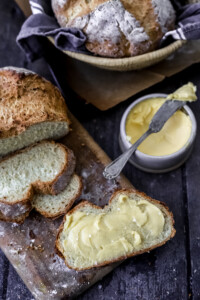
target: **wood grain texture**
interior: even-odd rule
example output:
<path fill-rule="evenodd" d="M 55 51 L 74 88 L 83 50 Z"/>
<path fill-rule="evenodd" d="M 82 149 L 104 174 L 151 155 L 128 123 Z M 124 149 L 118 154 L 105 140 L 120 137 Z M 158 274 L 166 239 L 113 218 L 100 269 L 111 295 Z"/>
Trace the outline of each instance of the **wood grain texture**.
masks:
<path fill-rule="evenodd" d="M 200 299 L 200 260 L 199 258 L 200 250 L 200 199 L 200 142 L 197 136 L 193 154 L 184 169 L 184 179 L 186 187 L 185 190 L 185 200 L 186 222 L 189 230 L 186 232 L 187 240 L 188 264 L 188 284 L 190 288 L 191 297 L 195 300 Z M 197 123 L 198 128 L 200 128 L 200 106 L 198 102 L 192 106 L 194 113 L 196 117 Z M 194 83 L 199 86 L 198 95 L 199 100 L 200 98 L 200 83 L 198 78 L 194 78 Z"/>
<path fill-rule="evenodd" d="M 200 134 L 198 130 L 195 148 L 190 158 L 184 166 L 175 171 L 163 175 L 149 174 L 140 171 L 128 164 L 124 170 L 125 174 L 137 189 L 144 191 L 149 195 L 166 202 L 174 214 L 177 233 L 174 239 L 163 247 L 146 254 L 128 260 L 122 264 L 79 297 L 78 300 L 108 299 L 149 300 L 155 299 L 164 300 L 200 299 L 200 289 L 199 285 L 200 279 L 199 263 L 200 233 L 199 219 L 200 211 L 199 193 L 200 171 Z M 118 144 L 119 121 L 128 104 L 137 98 L 136 96 L 106 112 L 100 112 L 91 106 L 86 104 L 71 91 L 67 87 L 63 82 L 62 86 L 68 106 L 97 142 L 112 159 L 121 153 Z M 0 34 L 1 38 L 0 49 L 0 66 L 12 65 L 30 68 L 53 82 L 53 79 L 44 60 L 41 59 L 33 63 L 28 63 L 24 55 L 15 44 L 15 37 L 24 19 L 22 15 L 12 0 L 0 1 Z M 0 265 L 2 272 L 0 272 L 0 300 L 14 300 L 19 299 L 32 300 L 32 296 L 3 254 L 0 251 Z M 139 97 L 148 93 L 159 92 L 169 93 L 190 80 L 197 84 L 200 90 L 200 77 L 199 72 L 200 64 L 196 64 L 188 69 L 137 95 Z M 190 105 L 197 118 L 199 128 L 200 102 Z M 51 65 L 57 68 L 57 74 L 62 76 L 62 66 L 56 65 L 53 55 Z"/>
<path fill-rule="evenodd" d="M 3 254 L 1 250 L 0 251 L 0 264 L 2 272 L 1 271 L 0 278 L 0 299 L 2 299 L 4 294 L 5 294 L 5 288 L 6 282 L 5 282 L 7 279 L 7 274 L 5 274 L 6 269 L 8 269 L 9 265 L 8 261 L 7 260 Z"/>

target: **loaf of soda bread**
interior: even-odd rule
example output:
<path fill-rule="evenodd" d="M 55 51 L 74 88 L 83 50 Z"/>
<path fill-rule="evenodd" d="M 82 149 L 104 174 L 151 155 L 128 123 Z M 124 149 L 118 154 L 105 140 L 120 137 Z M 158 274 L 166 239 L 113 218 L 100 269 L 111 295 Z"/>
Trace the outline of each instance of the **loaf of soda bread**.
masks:
<path fill-rule="evenodd" d="M 174 28 L 175 20 L 175 12 L 171 4 L 170 0 L 111 0 L 89 0 L 85 1 L 79 0 L 75 1 L 71 0 L 51 0 L 54 13 L 61 27 L 73 27 L 81 29 L 87 37 L 86 48 L 93 53 L 101 56 L 114 58 L 134 56 L 148 52 L 157 48 L 162 37 L 166 32 Z"/>

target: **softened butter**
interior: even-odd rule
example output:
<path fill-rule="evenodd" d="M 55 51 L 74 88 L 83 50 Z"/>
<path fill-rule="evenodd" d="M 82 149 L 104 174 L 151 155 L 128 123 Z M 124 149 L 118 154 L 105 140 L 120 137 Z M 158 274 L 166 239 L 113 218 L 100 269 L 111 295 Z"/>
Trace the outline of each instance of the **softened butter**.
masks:
<path fill-rule="evenodd" d="M 91 265 L 97 264 L 115 257 L 126 256 L 134 251 L 143 247 L 145 242 L 148 246 L 148 242 L 162 234 L 165 221 L 162 211 L 156 206 L 145 200 L 135 200 L 125 195 L 120 195 L 116 201 L 103 209 L 97 209 L 89 211 L 76 211 L 72 214 L 67 216 L 63 231 L 65 237 L 62 242 L 63 244 L 63 248 L 67 250 L 71 257 L 74 261 L 84 263 L 84 259 L 90 262 Z"/>
<path fill-rule="evenodd" d="M 145 139 L 138 148 L 138 150 L 146 154 L 154 156 L 160 156 L 169 155 L 176 152 L 182 148 L 188 141 L 191 134 L 192 124 L 189 116 L 181 110 L 179 110 L 167 121 L 161 131 L 157 133 L 152 134 Z M 125 127 L 127 138 L 132 144 L 134 143 L 148 130 L 150 122 L 155 114 L 161 106 L 166 100 L 165 98 L 151 98 L 141 102 L 134 106 L 128 115 L 127 118 Z"/>
<path fill-rule="evenodd" d="M 178 89 L 173 93 L 168 95 L 169 96 L 165 99 L 175 100 L 188 101 L 190 102 L 198 100 L 197 99 L 196 92 L 197 88 L 196 87 L 193 83 L 189 82 L 188 84 L 184 85 Z"/>

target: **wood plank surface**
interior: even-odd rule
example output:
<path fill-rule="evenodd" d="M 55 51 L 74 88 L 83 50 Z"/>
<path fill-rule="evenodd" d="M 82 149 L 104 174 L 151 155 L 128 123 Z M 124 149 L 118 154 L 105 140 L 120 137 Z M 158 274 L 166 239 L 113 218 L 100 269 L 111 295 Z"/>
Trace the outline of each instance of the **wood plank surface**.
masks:
<path fill-rule="evenodd" d="M 185 190 L 185 200 L 186 220 L 188 228 L 189 229 L 186 233 L 187 240 L 188 264 L 188 284 L 190 287 L 191 298 L 195 300 L 200 300 L 200 150 L 199 129 L 192 157 L 191 158 L 186 165 L 184 169 L 184 178 L 186 187 Z M 193 110 L 196 117 L 197 123 L 198 128 L 200 128 L 200 105 L 198 102 L 191 106 Z M 194 78 L 194 83 L 199 86 L 198 93 L 198 97 L 200 100 L 200 83 L 199 78 Z"/>
<path fill-rule="evenodd" d="M 174 214 L 177 233 L 174 239 L 164 246 L 149 253 L 127 260 L 80 296 L 76 299 L 121 299 L 147 300 L 158 299 L 165 300 L 200 299 L 200 262 L 199 258 L 200 244 L 200 228 L 199 224 L 200 206 L 199 198 L 200 194 L 199 184 L 200 178 L 200 134 L 198 130 L 195 148 L 190 158 L 184 166 L 175 171 L 163 175 L 149 174 L 140 171 L 128 164 L 123 172 L 137 189 L 141 190 L 153 197 L 167 203 Z M 115 108 L 105 112 L 101 112 L 89 105 L 85 104 L 69 90 L 63 83 L 62 88 L 65 93 L 67 102 L 71 110 L 98 143 L 111 158 L 115 158 L 120 152 L 118 144 L 119 122 L 125 108 L 137 97 L 133 97 Z M 0 27 L 1 42 L 0 47 L 0 66 L 11 65 L 29 68 L 53 81 L 45 61 L 41 59 L 34 63 L 28 63 L 24 55 L 15 44 L 15 37 L 24 19 L 22 15 L 12 0 L 2 0 L 0 4 L 0 19 L 2 23 Z M 32 300 L 32 296 L 5 257 L 1 252 L 0 257 L 0 265 L 2 272 L 0 272 L 0 300 L 14 300 L 19 299 Z M 153 92 L 163 92 L 168 93 L 190 80 L 197 84 L 200 90 L 200 77 L 199 72 L 200 64 L 196 64 L 188 69 L 139 94 L 138 97 Z M 200 102 L 190 105 L 197 118 L 199 128 Z M 57 72 L 62 75 L 62 68 L 57 65 Z"/>
<path fill-rule="evenodd" d="M 7 260 L 2 253 L 0 249 L 0 264 L 2 272 L 1 271 L 0 280 L 0 297 L 1 297 L 0 299 L 3 298 L 3 294 L 5 294 L 5 287 L 6 283 L 5 280 L 7 280 L 7 276 L 5 274 L 5 269 L 7 269 L 9 265 L 8 261 Z"/>

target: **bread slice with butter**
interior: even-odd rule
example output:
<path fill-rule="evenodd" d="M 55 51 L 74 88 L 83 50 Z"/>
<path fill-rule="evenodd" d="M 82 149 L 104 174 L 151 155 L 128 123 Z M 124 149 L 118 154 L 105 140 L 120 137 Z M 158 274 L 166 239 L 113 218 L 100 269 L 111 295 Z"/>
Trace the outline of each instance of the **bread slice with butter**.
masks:
<path fill-rule="evenodd" d="M 32 208 L 30 204 L 35 193 L 50 194 L 55 195 L 62 192 L 67 186 L 70 181 L 75 168 L 75 158 L 73 152 L 65 146 L 61 144 L 49 141 L 43 141 L 7 157 L 0 162 L 0 219 L 6 221 L 13 221 L 17 219 L 20 224 L 23 221 Z"/>
<path fill-rule="evenodd" d="M 75 201 L 75 200 L 79 198 L 82 191 L 82 181 L 80 177 L 78 175 L 74 174 L 66 188 L 60 193 L 57 195 L 46 195 L 38 194 L 34 195 L 33 201 L 31 203 L 32 207 L 37 211 L 44 216 L 48 218 L 56 218 L 66 213 L 71 207 Z"/>
<path fill-rule="evenodd" d="M 38 75 L 28 70 L 14 67 L 7 67 L 0 69 L 0 156 L 4 156 L 10 153 L 28 146 L 42 140 L 51 139 L 58 139 L 66 135 L 69 131 L 69 126 L 70 122 L 67 115 L 67 108 L 64 99 L 56 86 Z"/>
<path fill-rule="evenodd" d="M 163 203 L 152 199 L 144 194 L 136 191 L 123 189 L 115 192 L 110 199 L 109 204 L 103 208 L 94 205 L 86 201 L 82 202 L 73 209 L 67 213 L 59 230 L 56 242 L 57 253 L 64 259 L 68 267 L 77 270 L 83 270 L 101 266 L 149 251 L 163 244 L 175 235 L 173 215 Z"/>

